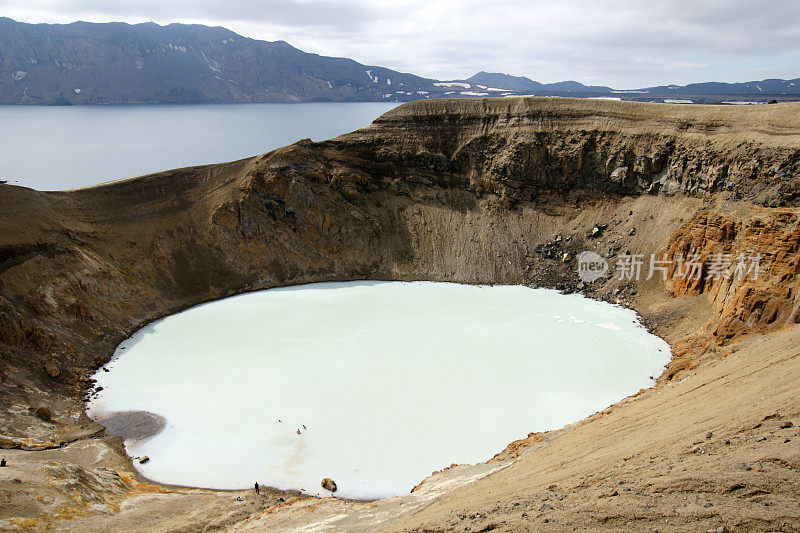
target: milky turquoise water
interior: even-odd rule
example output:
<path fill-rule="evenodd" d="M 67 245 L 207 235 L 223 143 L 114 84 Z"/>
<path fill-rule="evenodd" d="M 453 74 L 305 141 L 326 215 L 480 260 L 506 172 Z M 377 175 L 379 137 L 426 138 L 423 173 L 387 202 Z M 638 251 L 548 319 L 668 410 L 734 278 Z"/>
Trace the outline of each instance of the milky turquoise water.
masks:
<path fill-rule="evenodd" d="M 319 481 L 328 476 L 338 484 L 339 497 L 374 498 L 404 494 L 432 472 L 454 463 L 483 462 L 529 432 L 555 429 L 582 419 L 653 383 L 670 357 L 668 344 L 645 331 L 632 311 L 575 295 L 518 286 L 477 286 L 422 282 L 353 282 L 315 284 L 256 292 L 201 305 L 149 325 L 121 344 L 109 368 L 94 375 L 103 389 L 89 407 L 89 414 L 99 419 L 115 411 L 147 411 L 166 417 L 166 429 L 154 437 L 125 444 L 131 456 L 149 455 L 150 461 L 137 467 L 147 477 L 165 483 L 229 489 L 251 487 L 253 483 L 323 495 Z"/>

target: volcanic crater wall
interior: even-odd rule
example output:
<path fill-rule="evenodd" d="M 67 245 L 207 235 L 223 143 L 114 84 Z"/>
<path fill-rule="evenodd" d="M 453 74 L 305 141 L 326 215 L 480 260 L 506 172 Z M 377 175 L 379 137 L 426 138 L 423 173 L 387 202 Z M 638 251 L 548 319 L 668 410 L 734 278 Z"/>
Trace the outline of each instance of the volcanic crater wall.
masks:
<path fill-rule="evenodd" d="M 800 199 L 800 106 L 786 104 L 745 108 L 658 105 L 586 100 L 502 99 L 414 102 L 390 111 L 368 127 L 327 142 L 302 141 L 267 154 L 235 162 L 175 170 L 74 191 L 45 192 L 0 185 L 0 384 L 3 407 L 34 405 L 43 398 L 61 397 L 69 416 L 81 416 L 80 398 L 92 370 L 109 359 L 115 345 L 145 323 L 195 304 L 244 291 L 313 281 L 363 279 L 422 279 L 476 283 L 526 283 L 558 288 L 631 305 L 652 321 L 693 310 L 701 327 L 691 331 L 677 326 L 658 331 L 672 342 L 685 342 L 672 376 L 733 336 L 797 322 L 798 206 Z M 611 278 L 580 285 L 575 274 L 575 255 L 586 248 L 607 256 L 619 253 L 761 253 L 769 258 L 765 276 L 752 280 L 689 283 L 681 279 L 627 283 Z"/>

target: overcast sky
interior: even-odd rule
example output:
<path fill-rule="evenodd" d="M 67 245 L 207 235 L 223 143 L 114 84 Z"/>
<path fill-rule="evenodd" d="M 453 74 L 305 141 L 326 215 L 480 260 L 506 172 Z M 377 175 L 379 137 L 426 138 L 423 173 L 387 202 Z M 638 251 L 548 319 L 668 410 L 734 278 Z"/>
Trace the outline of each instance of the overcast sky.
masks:
<path fill-rule="evenodd" d="M 113 21 L 170 23 L 181 22 L 224 26 L 246 36 L 268 40 L 284 40 L 305 51 L 352 58 L 358 61 L 441 79 L 463 78 L 482 70 L 527 76 L 543 83 L 572 79 L 588 84 L 600 84 L 629 89 L 659 84 L 705 81 L 744 81 L 774 77 L 800 78 L 800 0 L 512 0 L 105 0 L 0 0 L 0 15 L 27 22 Z"/>

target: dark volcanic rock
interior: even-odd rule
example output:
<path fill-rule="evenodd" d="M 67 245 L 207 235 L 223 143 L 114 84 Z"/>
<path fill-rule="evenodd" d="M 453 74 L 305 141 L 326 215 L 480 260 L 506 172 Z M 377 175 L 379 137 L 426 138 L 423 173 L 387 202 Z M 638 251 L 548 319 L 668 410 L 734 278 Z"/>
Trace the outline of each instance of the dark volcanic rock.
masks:
<path fill-rule="evenodd" d="M 321 483 L 322 488 L 331 492 L 335 492 L 337 490 L 337 486 L 336 484 L 332 479 L 328 478 L 324 478 Z"/>

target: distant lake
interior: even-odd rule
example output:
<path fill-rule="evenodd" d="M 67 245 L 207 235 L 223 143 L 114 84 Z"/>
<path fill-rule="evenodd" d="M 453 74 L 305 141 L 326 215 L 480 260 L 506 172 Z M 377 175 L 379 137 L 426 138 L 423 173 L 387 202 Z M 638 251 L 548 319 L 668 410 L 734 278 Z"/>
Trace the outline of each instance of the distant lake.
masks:
<path fill-rule="evenodd" d="M 102 183 L 107 181 L 180 167 L 235 160 L 269 151 L 304 138 L 323 140 L 363 127 L 398 104 L 394 103 L 305 103 L 301 104 L 229 104 L 49 107 L 31 106 L 0 106 L 0 180 L 42 190 L 70 189 Z"/>

